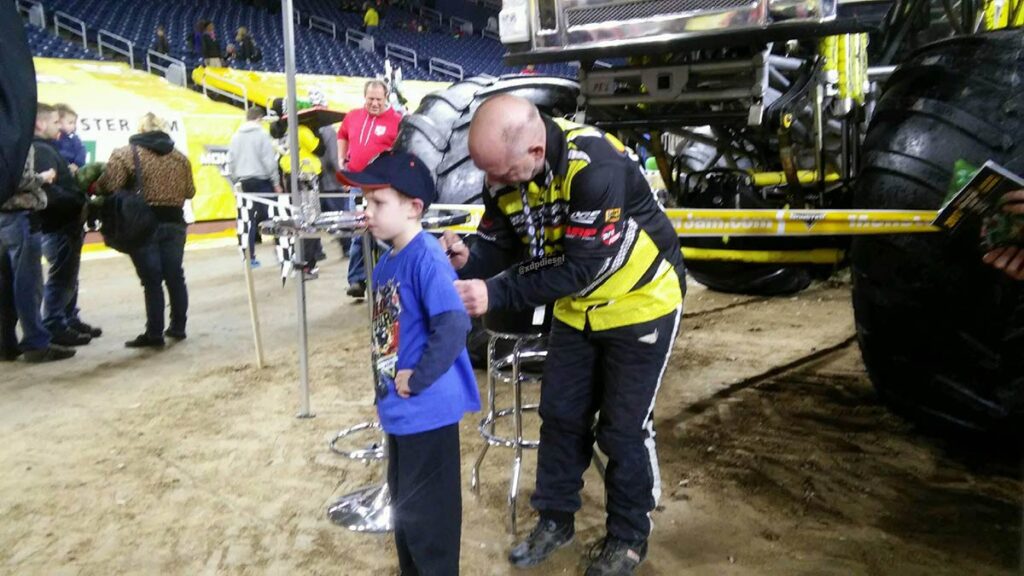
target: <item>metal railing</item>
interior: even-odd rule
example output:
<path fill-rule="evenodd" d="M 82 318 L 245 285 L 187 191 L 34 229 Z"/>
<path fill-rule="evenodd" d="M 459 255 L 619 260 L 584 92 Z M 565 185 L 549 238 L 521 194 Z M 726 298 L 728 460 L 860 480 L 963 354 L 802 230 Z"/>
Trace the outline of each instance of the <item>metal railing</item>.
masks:
<path fill-rule="evenodd" d="M 418 56 L 416 51 L 410 48 L 398 44 L 388 43 L 385 48 L 385 56 L 388 58 L 392 58 L 410 63 L 414 68 L 418 66 Z"/>
<path fill-rule="evenodd" d="M 100 29 L 97 34 L 97 44 L 99 55 L 103 57 L 105 48 L 116 53 L 127 57 L 131 68 L 135 69 L 134 48 L 134 43 L 123 37 L 105 30 Z M 111 42 L 121 43 L 121 46 Z"/>
<path fill-rule="evenodd" d="M 429 18 L 436 21 L 438 25 L 443 25 L 443 15 L 439 11 L 426 7 L 420 7 L 420 15 L 425 18 Z"/>
<path fill-rule="evenodd" d="M 228 79 L 222 76 L 217 75 L 204 71 L 202 86 L 204 96 L 208 96 L 208 91 L 225 97 L 242 104 L 243 108 L 247 111 L 250 105 L 246 86 Z M 223 83 L 240 89 L 241 95 L 239 95 L 211 85 L 207 81 L 211 79 L 215 79 Z"/>
<path fill-rule="evenodd" d="M 88 49 L 86 27 L 85 23 L 81 20 L 61 11 L 54 12 L 54 33 L 59 36 L 62 30 L 74 36 L 80 37 L 84 49 Z"/>
<path fill-rule="evenodd" d="M 473 35 L 473 24 L 471 21 L 453 16 L 449 20 L 449 30 L 453 31 L 457 30 L 469 35 Z"/>
<path fill-rule="evenodd" d="M 16 0 L 16 9 L 25 17 L 31 17 L 32 11 L 34 10 L 41 11 L 45 16 L 45 10 L 41 3 L 34 0 Z"/>
<path fill-rule="evenodd" d="M 299 10 L 293 10 L 293 14 L 294 22 L 297 25 L 301 25 L 301 15 Z"/>
<path fill-rule="evenodd" d="M 375 41 L 374 37 L 361 31 L 350 28 L 346 30 L 345 43 L 353 45 L 371 53 L 375 52 Z"/>
<path fill-rule="evenodd" d="M 463 67 L 455 63 L 438 58 L 430 58 L 428 62 L 429 72 L 452 77 L 460 81 L 464 79 L 464 71 Z"/>
<path fill-rule="evenodd" d="M 187 87 L 187 67 L 183 61 L 170 57 L 150 49 L 147 51 L 146 64 L 147 72 L 152 73 L 154 69 L 162 73 L 162 76 L 171 83 L 183 87 Z M 164 64 L 159 61 L 168 62 Z"/>
<path fill-rule="evenodd" d="M 312 30 L 317 30 L 331 35 L 336 41 L 337 37 L 337 28 L 335 23 L 323 18 L 315 16 L 310 16 L 308 19 L 308 27 Z"/>

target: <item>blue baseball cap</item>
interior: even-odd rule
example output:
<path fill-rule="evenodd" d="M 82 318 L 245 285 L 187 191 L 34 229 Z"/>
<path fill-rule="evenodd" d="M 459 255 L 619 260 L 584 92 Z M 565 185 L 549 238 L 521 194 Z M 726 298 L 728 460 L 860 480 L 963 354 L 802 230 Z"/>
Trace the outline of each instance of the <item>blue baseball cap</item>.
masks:
<path fill-rule="evenodd" d="M 390 151 L 381 154 L 374 158 L 366 168 L 359 172 L 339 171 L 336 178 L 343 184 L 354 187 L 371 190 L 391 187 L 408 197 L 421 199 L 425 210 L 436 198 L 436 191 L 433 179 L 429 170 L 418 157 L 409 153 Z"/>

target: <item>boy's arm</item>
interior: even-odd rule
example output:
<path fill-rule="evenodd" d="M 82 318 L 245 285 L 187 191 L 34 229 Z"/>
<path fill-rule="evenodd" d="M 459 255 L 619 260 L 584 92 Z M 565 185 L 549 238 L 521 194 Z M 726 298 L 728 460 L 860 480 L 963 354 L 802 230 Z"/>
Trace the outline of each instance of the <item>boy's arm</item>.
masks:
<path fill-rule="evenodd" d="M 454 287 L 455 274 L 451 267 L 442 261 L 436 262 L 425 258 L 418 266 L 412 284 L 415 296 L 426 318 L 428 337 L 424 350 L 415 366 L 399 366 L 399 368 L 413 368 L 407 383 L 409 392 L 416 394 L 428 388 L 453 366 L 466 344 L 466 337 L 470 329 L 469 318 Z M 407 396 L 399 389 L 400 396 Z M 396 385 L 401 384 L 396 377 Z"/>
<path fill-rule="evenodd" d="M 74 163 L 79 168 L 83 167 L 86 163 L 86 150 L 84 144 L 76 134 L 73 140 L 74 144 L 75 158 Z"/>
<path fill-rule="evenodd" d="M 448 311 L 429 317 L 429 337 L 424 351 L 409 380 L 409 388 L 413 394 L 420 393 L 428 387 L 450 369 L 466 346 L 466 337 L 471 327 L 468 315 L 463 311 Z"/>

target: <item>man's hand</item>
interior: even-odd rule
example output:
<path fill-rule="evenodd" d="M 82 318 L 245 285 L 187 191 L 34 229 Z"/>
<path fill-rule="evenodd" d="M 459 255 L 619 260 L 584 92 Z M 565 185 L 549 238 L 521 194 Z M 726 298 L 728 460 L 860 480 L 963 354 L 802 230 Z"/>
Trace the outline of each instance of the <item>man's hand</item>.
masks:
<path fill-rule="evenodd" d="M 1002 207 L 1003 211 L 1009 214 L 1024 215 L 1024 190 L 1018 190 L 1004 194 L 1001 199 Z"/>
<path fill-rule="evenodd" d="M 469 258 L 469 248 L 459 236 L 454 232 L 450 230 L 445 230 L 440 238 L 441 247 L 445 250 L 454 269 L 458 270 L 465 266 Z"/>
<path fill-rule="evenodd" d="M 1003 246 L 991 250 L 983 256 L 983 262 L 1005 273 L 1010 277 L 1018 281 L 1024 281 L 1024 246 Z M 1001 199 L 1002 209 L 1006 213 L 1014 215 L 1024 215 L 1024 190 L 1017 190 L 1003 195 Z M 1019 240 L 1024 241 L 1024 237 Z"/>
<path fill-rule="evenodd" d="M 409 386 L 409 381 L 413 373 L 413 370 L 409 369 L 398 370 L 394 379 L 397 394 L 403 398 L 409 398 L 412 394 L 411 390 Z"/>
<path fill-rule="evenodd" d="M 52 168 L 38 174 L 43 182 L 48 185 L 53 183 L 56 177 L 56 170 Z"/>
<path fill-rule="evenodd" d="M 985 254 L 982 261 L 995 268 L 1004 272 L 1012 278 L 1018 281 L 1024 281 L 1024 248 L 1015 246 L 1003 246 L 992 250 Z"/>
<path fill-rule="evenodd" d="M 279 194 L 283 193 L 283 189 L 281 185 L 276 183 L 273 187 L 273 189 L 274 193 Z"/>
<path fill-rule="evenodd" d="M 455 281 L 455 287 L 469 315 L 475 317 L 483 316 L 488 310 L 488 293 L 486 283 L 482 280 L 475 279 L 473 280 L 459 280 Z"/>
<path fill-rule="evenodd" d="M 74 163 L 69 163 L 68 167 L 72 175 L 76 174 L 79 169 L 78 165 Z"/>

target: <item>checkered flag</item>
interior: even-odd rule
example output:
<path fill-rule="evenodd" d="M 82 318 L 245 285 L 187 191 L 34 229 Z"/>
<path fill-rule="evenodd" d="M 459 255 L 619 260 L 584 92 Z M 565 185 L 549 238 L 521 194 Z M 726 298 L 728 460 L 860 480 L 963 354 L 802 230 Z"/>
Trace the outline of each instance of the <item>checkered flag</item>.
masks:
<path fill-rule="evenodd" d="M 281 267 L 282 286 L 294 270 L 294 255 L 295 237 L 291 236 L 278 236 L 276 239 L 276 252 L 278 261 Z M 283 194 L 278 197 L 277 202 L 273 203 L 269 208 L 271 218 L 291 219 L 292 215 L 291 201 L 288 195 Z"/>
<path fill-rule="evenodd" d="M 250 217 L 255 205 L 254 201 L 243 194 L 236 191 L 236 235 L 240 252 L 245 259 L 246 255 L 246 250 L 248 246 L 248 238 L 252 224 Z M 253 258 L 252 253 L 247 256 Z"/>

